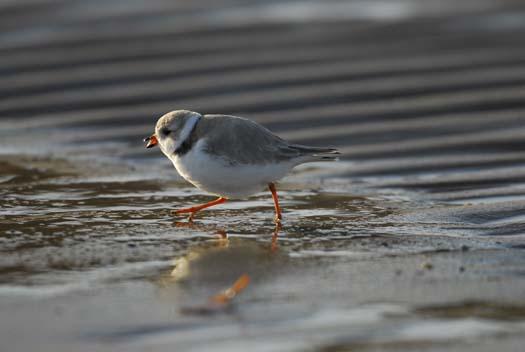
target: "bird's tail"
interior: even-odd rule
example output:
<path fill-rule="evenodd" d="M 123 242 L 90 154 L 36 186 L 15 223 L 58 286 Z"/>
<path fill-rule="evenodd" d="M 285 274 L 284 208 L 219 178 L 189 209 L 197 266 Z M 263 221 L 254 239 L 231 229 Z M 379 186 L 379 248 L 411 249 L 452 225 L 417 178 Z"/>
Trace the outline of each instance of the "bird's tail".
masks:
<path fill-rule="evenodd" d="M 289 147 L 296 150 L 303 154 L 305 158 L 309 161 L 335 161 L 339 159 L 339 155 L 341 154 L 338 150 L 334 148 L 322 147 L 314 147 L 294 144 Z"/>

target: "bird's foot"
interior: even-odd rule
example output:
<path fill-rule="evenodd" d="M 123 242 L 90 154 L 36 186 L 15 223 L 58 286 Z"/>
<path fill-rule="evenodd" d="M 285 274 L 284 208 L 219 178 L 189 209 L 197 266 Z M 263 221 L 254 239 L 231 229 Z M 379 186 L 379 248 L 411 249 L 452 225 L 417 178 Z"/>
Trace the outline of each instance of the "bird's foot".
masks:
<path fill-rule="evenodd" d="M 172 215 L 179 215 L 185 213 L 189 213 L 188 221 L 190 222 L 193 221 L 194 215 L 196 213 L 206 208 L 219 204 L 226 202 L 226 198 L 221 197 L 215 200 L 201 205 L 184 208 L 172 211 Z"/>
<path fill-rule="evenodd" d="M 189 223 L 193 223 L 195 212 L 196 214 L 196 211 L 192 212 L 190 212 L 186 209 L 180 209 L 178 210 L 172 210 L 171 213 L 172 216 L 180 216 L 178 215 L 189 213 L 189 215 L 187 219 Z"/>
<path fill-rule="evenodd" d="M 276 214 L 274 217 L 274 223 L 276 224 L 276 228 L 281 229 L 282 227 L 282 218 L 281 214 Z"/>

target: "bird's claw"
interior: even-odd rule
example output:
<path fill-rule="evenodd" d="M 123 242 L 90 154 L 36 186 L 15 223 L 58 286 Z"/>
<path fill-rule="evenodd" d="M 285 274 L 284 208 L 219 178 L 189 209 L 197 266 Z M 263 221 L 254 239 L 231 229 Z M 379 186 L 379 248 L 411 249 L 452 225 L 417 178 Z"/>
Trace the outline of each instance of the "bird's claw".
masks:
<path fill-rule="evenodd" d="M 177 216 L 186 213 L 185 211 L 177 210 L 172 210 L 171 213 L 172 216 Z M 194 219 L 194 216 L 195 212 L 190 212 L 188 218 L 187 217 L 188 222 L 192 223 Z"/>
<path fill-rule="evenodd" d="M 276 229 L 278 230 L 282 229 L 282 221 L 281 223 L 282 217 L 278 215 L 275 215 L 274 220 L 275 226 L 276 224 Z"/>

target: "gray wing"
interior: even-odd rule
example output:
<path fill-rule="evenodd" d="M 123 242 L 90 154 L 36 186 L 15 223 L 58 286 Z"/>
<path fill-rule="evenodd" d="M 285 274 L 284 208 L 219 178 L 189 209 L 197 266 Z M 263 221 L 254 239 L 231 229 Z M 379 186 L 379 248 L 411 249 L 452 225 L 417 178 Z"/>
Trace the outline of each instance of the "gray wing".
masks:
<path fill-rule="evenodd" d="M 206 151 L 211 154 L 219 156 L 233 164 L 258 164 L 288 161 L 295 159 L 302 159 L 306 156 L 312 156 L 314 160 L 327 160 L 325 159 L 320 159 L 320 154 L 328 153 L 332 154 L 337 151 L 331 148 L 320 148 L 304 146 L 289 143 L 277 136 L 267 129 L 253 121 L 238 117 L 223 115 L 205 115 L 201 124 L 203 136 L 206 138 Z"/>

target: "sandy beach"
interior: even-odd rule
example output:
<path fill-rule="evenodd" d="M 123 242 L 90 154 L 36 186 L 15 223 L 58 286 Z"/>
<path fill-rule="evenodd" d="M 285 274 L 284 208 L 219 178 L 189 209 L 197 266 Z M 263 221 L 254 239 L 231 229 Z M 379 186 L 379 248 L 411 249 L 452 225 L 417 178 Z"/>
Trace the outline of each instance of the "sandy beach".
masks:
<path fill-rule="evenodd" d="M 410 1 L 242 2 L 224 0 L 181 2 L 27 0 L 0 3 L 0 347 L 1 351 L 319 351 L 520 351 L 525 341 L 525 150 L 525 7 L 519 1 L 453 2 Z M 246 200 L 229 202 L 198 215 L 193 226 L 169 211 L 213 199 L 184 181 L 158 150 L 146 150 L 141 140 L 152 133 L 157 117 L 173 109 L 189 109 L 205 113 L 225 113 L 252 118 L 291 142 L 338 147 L 343 152 L 340 162 L 301 165 L 279 184 L 284 219 L 282 231 L 274 233 L 272 199 L 266 191 Z M 244 273 L 251 281 L 225 304 L 211 304 L 209 299 L 229 288 Z"/>

